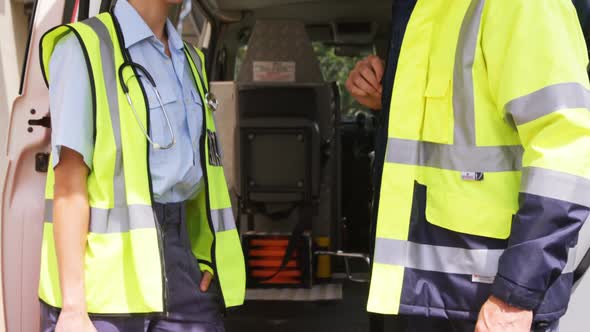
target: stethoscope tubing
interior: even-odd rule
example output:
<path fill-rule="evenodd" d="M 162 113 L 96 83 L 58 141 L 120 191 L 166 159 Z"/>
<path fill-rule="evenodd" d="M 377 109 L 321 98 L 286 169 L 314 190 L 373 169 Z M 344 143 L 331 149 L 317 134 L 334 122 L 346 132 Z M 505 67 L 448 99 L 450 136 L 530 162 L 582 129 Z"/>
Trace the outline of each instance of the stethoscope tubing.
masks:
<path fill-rule="evenodd" d="M 154 79 L 144 66 L 132 61 L 127 60 L 118 68 L 119 82 L 123 91 L 125 94 L 127 101 L 133 112 L 140 129 L 148 141 L 155 150 L 166 150 L 175 146 L 176 142 L 176 138 L 172 127 L 171 122 Z M 144 76 L 150 84 L 165 118 L 168 129 L 171 139 L 170 144 L 162 145 L 154 141 L 143 124 L 140 118 L 132 100 L 129 94 L 130 90 L 127 81 L 134 77 L 137 77 L 138 83 L 142 85 L 140 76 Z M 205 98 L 203 107 L 208 107 L 214 111 L 218 108 L 219 104 L 214 95 L 208 91 L 201 75 L 198 75 L 202 88 L 205 89 Z M 134 75 L 130 76 L 126 82 L 123 78 L 123 72 L 127 67 L 135 69 Z"/>
<path fill-rule="evenodd" d="M 146 138 L 155 150 L 164 150 L 171 149 L 176 143 L 176 139 L 169 116 L 157 87 L 155 81 L 149 72 L 144 67 L 137 63 L 127 61 L 119 67 L 119 81 L 124 92 L 128 103 L 132 110 L 138 124 L 141 130 Z M 134 68 L 139 72 L 137 73 L 146 77 L 155 95 L 165 119 L 171 139 L 169 143 L 165 145 L 155 142 L 148 133 L 140 118 L 129 93 L 128 81 L 124 80 L 122 75 L 125 68 L 129 67 Z M 128 80 L 136 76 L 141 85 L 140 77 L 134 74 Z"/>

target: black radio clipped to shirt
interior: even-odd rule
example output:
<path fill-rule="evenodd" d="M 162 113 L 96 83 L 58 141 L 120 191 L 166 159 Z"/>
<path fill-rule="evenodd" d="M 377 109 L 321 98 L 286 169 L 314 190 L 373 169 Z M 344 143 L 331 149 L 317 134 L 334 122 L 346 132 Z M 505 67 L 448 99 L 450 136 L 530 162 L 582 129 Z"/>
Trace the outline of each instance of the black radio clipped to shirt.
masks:
<path fill-rule="evenodd" d="M 207 130 L 207 138 L 209 150 L 208 151 L 209 164 L 213 166 L 222 166 L 222 155 L 220 146 L 217 137 L 216 133 L 210 130 Z"/>

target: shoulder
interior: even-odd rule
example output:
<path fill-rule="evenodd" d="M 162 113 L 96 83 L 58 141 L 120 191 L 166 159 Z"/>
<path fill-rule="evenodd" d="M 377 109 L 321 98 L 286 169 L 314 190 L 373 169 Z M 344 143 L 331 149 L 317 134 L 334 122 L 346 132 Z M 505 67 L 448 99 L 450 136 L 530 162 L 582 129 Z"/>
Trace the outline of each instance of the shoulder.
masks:
<path fill-rule="evenodd" d="M 192 58 L 196 65 L 201 67 L 202 68 L 206 67 L 205 66 L 205 54 L 197 47 L 185 41 L 184 42 L 185 48 L 187 49 L 190 56 Z"/>
<path fill-rule="evenodd" d="M 73 33 L 69 33 L 57 42 L 53 52 L 51 55 L 49 65 L 51 72 L 60 71 L 65 67 L 70 68 L 75 67 L 78 65 L 84 65 L 84 57 L 80 43 Z"/>
<path fill-rule="evenodd" d="M 102 28 L 108 33 L 115 29 L 111 13 L 103 13 L 82 21 L 56 26 L 48 31 L 42 36 L 41 41 L 42 45 L 47 44 L 52 44 L 56 45 L 61 43 L 65 40 L 70 40 L 67 44 L 73 45 L 82 43 L 86 44 L 93 41 L 100 39 L 95 37 L 99 36 L 97 29 Z M 78 40 L 78 43 L 71 40 Z"/>
<path fill-rule="evenodd" d="M 575 7 L 572 0 L 533 0 L 535 1 L 527 0 L 497 0 L 493 1 L 487 1 L 486 4 L 487 10 L 496 13 L 504 12 L 504 18 L 512 16 L 509 14 L 517 13 L 521 15 L 525 15 L 538 16 L 540 14 L 545 16 L 549 16 L 557 14 L 563 14 L 570 15 L 576 13 Z M 500 15 L 499 19 L 503 19 Z"/>
<path fill-rule="evenodd" d="M 50 66 L 53 66 L 57 63 L 66 62 L 73 66 L 79 63 L 84 63 L 84 57 L 81 44 L 78 38 L 72 33 L 68 33 L 68 34 L 61 38 L 56 44 L 53 52 L 50 59 Z"/>
<path fill-rule="evenodd" d="M 192 55 L 197 55 L 199 58 L 204 59 L 205 56 L 201 49 L 190 43 L 185 40 L 183 40 L 183 41 L 185 48 L 187 48 L 191 54 Z"/>
<path fill-rule="evenodd" d="M 79 41 L 74 35 L 70 33 L 58 41 L 48 63 L 48 70 L 46 79 L 48 87 L 54 86 L 58 86 L 65 80 L 69 80 L 75 77 L 79 78 L 87 72 L 87 65 L 84 53 Z M 51 86 L 49 83 L 51 80 Z"/>
<path fill-rule="evenodd" d="M 483 22 L 484 31 L 488 36 L 500 34 L 512 38 L 516 34 L 528 34 L 532 41 L 546 39 L 559 39 L 576 40 L 581 36 L 583 41 L 583 35 L 581 35 L 580 22 L 575 8 L 571 0 L 496 0 L 494 1 L 487 1 L 484 13 Z"/>
<path fill-rule="evenodd" d="M 109 13 L 103 13 L 83 21 L 62 25 L 55 28 L 47 32 L 42 38 L 42 46 L 47 47 L 47 52 L 50 52 L 51 61 L 60 58 L 85 58 L 84 53 L 89 53 L 98 46 L 100 38 L 97 38 L 98 35 L 95 28 L 98 20 L 105 25 L 105 29 L 108 30 L 107 24 L 111 22 Z"/>
<path fill-rule="evenodd" d="M 65 54 L 72 52 L 76 53 L 80 51 L 81 47 L 79 42 L 76 36 L 72 33 L 68 33 L 63 37 L 56 43 L 55 50 L 52 58 L 55 58 L 58 53 Z"/>

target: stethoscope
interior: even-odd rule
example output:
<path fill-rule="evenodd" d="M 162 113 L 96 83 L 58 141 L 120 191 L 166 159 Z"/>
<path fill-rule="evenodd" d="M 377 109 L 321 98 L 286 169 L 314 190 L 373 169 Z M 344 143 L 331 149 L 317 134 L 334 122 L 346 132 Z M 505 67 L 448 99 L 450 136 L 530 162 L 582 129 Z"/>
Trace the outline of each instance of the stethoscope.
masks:
<path fill-rule="evenodd" d="M 119 81 L 124 92 L 128 103 L 132 110 L 138 124 L 145 137 L 155 150 L 166 150 L 175 146 L 176 142 L 176 137 L 169 118 L 168 113 L 165 107 L 155 82 L 152 76 L 144 67 L 137 63 L 129 61 L 125 61 L 118 69 Z M 145 77 L 149 83 L 158 101 L 160 107 L 165 118 L 171 140 L 168 144 L 163 145 L 156 142 L 152 139 L 142 122 L 139 116 L 132 100 L 129 94 L 129 90 L 128 83 L 131 78 L 138 77 L 139 84 L 141 75 Z M 200 75 L 198 75 L 203 89 L 205 89 L 205 96 L 207 105 L 212 111 L 216 111 L 219 105 L 218 101 L 214 95 L 208 91 Z M 123 78 L 123 70 L 128 67 L 137 70 L 136 74 L 131 76 L 125 81 Z"/>

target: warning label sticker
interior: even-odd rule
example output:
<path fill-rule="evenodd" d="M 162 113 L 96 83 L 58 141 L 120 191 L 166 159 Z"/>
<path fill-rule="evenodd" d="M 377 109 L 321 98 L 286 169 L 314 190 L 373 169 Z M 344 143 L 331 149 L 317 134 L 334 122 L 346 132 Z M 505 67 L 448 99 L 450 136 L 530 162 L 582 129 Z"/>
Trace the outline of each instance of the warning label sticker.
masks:
<path fill-rule="evenodd" d="M 473 274 L 472 277 L 472 282 L 475 283 L 493 284 L 495 280 L 495 276 L 484 276 L 476 274 Z"/>
<path fill-rule="evenodd" d="M 255 61 L 253 64 L 253 78 L 254 82 L 295 82 L 296 68 L 296 62 L 264 61 Z"/>

